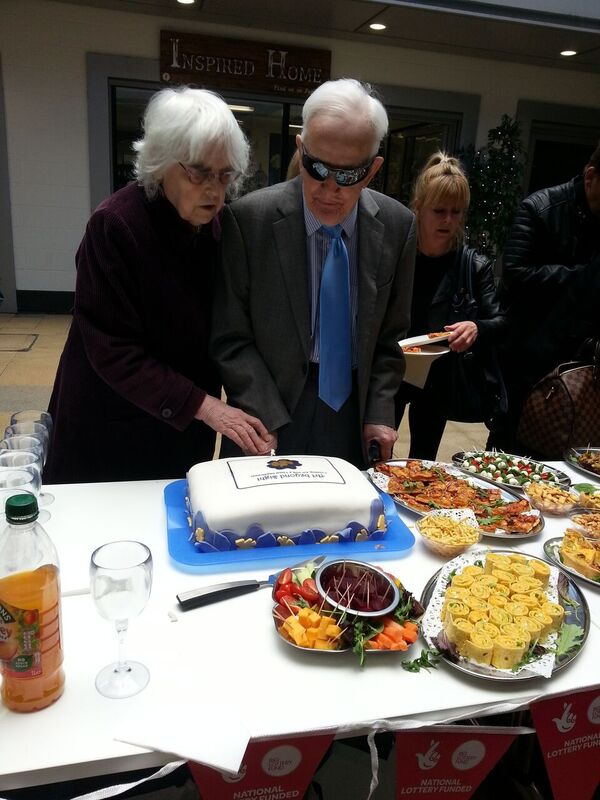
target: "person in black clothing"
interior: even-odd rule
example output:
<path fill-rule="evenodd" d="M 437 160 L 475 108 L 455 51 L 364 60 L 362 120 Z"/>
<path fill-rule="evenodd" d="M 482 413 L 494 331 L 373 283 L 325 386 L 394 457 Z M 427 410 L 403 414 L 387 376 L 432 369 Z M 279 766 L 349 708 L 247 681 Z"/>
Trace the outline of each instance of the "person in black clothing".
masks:
<path fill-rule="evenodd" d="M 585 344 L 591 345 L 600 335 L 600 143 L 581 174 L 564 184 L 540 190 L 525 199 L 518 210 L 503 255 L 503 273 L 499 290 L 500 298 L 508 313 L 510 336 L 501 356 L 509 403 L 508 414 L 501 427 L 491 435 L 488 444 L 514 453 L 532 455 L 518 442 L 517 427 L 527 393 L 543 377 L 560 364 L 587 355 L 583 351 Z"/>
<path fill-rule="evenodd" d="M 491 262 L 462 245 L 464 217 L 470 203 L 470 192 L 467 180 L 458 160 L 438 151 L 431 156 L 416 180 L 411 205 L 417 220 L 418 241 L 409 337 L 445 330 L 449 332 L 448 344 L 452 353 L 463 353 L 473 349 L 481 351 L 496 343 L 504 336 L 506 321 L 497 300 Z M 410 445 L 409 458 L 435 459 L 448 417 L 447 398 L 451 379 L 452 355 L 445 355 L 434 361 L 423 390 L 404 381 L 396 398 L 396 424 L 400 424 L 407 405 L 409 409 Z M 473 259 L 474 270 L 473 293 L 478 309 L 478 318 L 474 320 L 462 318 L 456 310 L 459 275 L 464 259 Z"/>

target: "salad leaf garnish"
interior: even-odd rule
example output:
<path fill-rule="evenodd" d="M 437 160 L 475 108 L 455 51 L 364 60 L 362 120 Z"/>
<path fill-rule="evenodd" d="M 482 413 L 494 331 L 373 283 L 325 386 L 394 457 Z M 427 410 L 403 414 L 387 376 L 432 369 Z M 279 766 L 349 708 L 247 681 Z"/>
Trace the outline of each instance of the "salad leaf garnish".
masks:
<path fill-rule="evenodd" d="M 366 622 L 360 620 L 354 624 L 353 635 L 353 652 L 359 656 L 360 664 L 361 668 L 364 664 L 365 656 L 365 644 L 367 641 L 383 631 L 383 622 L 376 625 L 372 625 Z"/>
<path fill-rule="evenodd" d="M 402 668 L 410 672 L 419 672 L 422 668 L 428 671 L 431 669 L 437 669 L 438 664 L 442 655 L 440 651 L 435 648 L 429 648 L 423 650 L 418 658 L 411 660 L 405 660 L 401 661 Z"/>
<path fill-rule="evenodd" d="M 500 515 L 494 515 L 492 516 L 486 517 L 478 519 L 479 525 L 488 525 L 497 523 L 503 520 L 503 517 Z"/>
<path fill-rule="evenodd" d="M 592 494 L 597 491 L 597 487 L 592 484 L 588 483 L 578 483 L 580 484 L 575 484 L 571 487 L 573 488 L 581 493 L 588 494 Z"/>
<path fill-rule="evenodd" d="M 563 624 L 556 645 L 555 653 L 557 658 L 565 656 L 571 652 L 580 649 L 583 643 L 584 630 L 581 626 L 573 624 Z"/>

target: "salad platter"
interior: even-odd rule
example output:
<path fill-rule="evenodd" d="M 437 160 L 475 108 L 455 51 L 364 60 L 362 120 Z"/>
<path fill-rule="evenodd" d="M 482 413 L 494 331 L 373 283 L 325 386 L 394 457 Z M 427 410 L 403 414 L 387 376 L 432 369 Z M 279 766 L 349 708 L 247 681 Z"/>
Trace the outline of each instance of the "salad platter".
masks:
<path fill-rule="evenodd" d="M 561 547 L 563 544 L 563 537 L 555 537 L 548 540 L 544 543 L 544 550 L 545 554 L 550 561 L 558 567 L 566 572 L 574 578 L 600 590 L 600 577 L 596 578 L 588 577 L 572 566 L 563 562 L 561 554 Z"/>
<path fill-rule="evenodd" d="M 526 489 L 531 482 L 543 481 L 548 484 L 563 488 L 568 487 L 571 483 L 570 478 L 562 471 L 538 461 L 498 451 L 459 451 L 452 456 L 452 462 L 459 469 L 470 475 L 475 475 L 494 482 L 515 491 Z"/>
<path fill-rule="evenodd" d="M 438 651 L 444 661 L 461 672 L 489 680 L 520 681 L 537 677 L 550 678 L 574 659 L 585 645 L 590 628 L 590 612 L 583 593 L 560 566 L 551 566 L 541 559 L 507 550 L 469 552 L 452 560 L 430 578 L 420 599 L 426 610 L 421 622 L 423 636 L 428 646 Z M 530 589 L 530 599 L 523 602 L 524 594 L 513 592 L 513 588 L 521 590 L 528 580 L 543 584 L 540 588 Z M 503 591 L 505 603 L 498 606 L 496 593 L 501 585 L 506 586 Z M 484 596 L 483 586 L 490 590 L 486 600 L 479 600 L 481 606 L 475 602 L 480 595 Z M 466 606 L 467 617 L 460 618 L 461 606 Z M 532 571 L 537 578 L 523 578 Z M 516 569 L 515 574 L 507 574 L 509 569 Z"/>
<path fill-rule="evenodd" d="M 272 595 L 273 601 L 272 615 L 277 635 L 288 645 L 296 649 L 333 654 L 352 652 L 357 655 L 362 667 L 367 654 L 391 652 L 406 652 L 419 636 L 418 618 L 424 613 L 422 606 L 395 576 L 367 563 L 350 560 L 336 560 L 320 565 L 309 562 L 298 568 L 285 568 L 275 578 Z"/>
<path fill-rule="evenodd" d="M 544 520 L 539 511 L 533 508 L 530 502 L 509 489 L 493 485 L 489 481 L 473 476 L 467 477 L 464 472 L 450 465 L 418 459 L 408 459 L 379 463 L 369 471 L 369 476 L 376 486 L 392 496 L 397 505 L 420 516 L 437 509 L 472 508 L 483 536 L 504 539 L 528 538 L 539 534 L 544 529 Z"/>
<path fill-rule="evenodd" d="M 568 449 L 563 456 L 565 462 L 570 466 L 581 473 L 584 474 L 600 483 L 600 447 L 574 447 Z"/>

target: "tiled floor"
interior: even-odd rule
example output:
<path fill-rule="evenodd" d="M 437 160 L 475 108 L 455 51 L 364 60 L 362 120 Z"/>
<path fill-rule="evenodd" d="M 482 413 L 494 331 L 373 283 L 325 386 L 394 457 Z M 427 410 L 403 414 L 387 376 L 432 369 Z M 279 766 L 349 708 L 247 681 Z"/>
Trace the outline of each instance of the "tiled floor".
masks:
<path fill-rule="evenodd" d="M 4 431 L 12 412 L 23 409 L 46 410 L 58 363 L 70 323 L 70 316 L 51 315 L 0 314 L 0 431 Z M 485 425 L 475 424 L 468 425 L 451 422 L 447 426 L 438 455 L 439 461 L 446 461 L 459 450 L 484 446 L 487 436 Z M 394 450 L 396 457 L 406 456 L 408 450 L 408 430 L 406 416 L 399 430 L 399 437 Z M 27 350 L 20 349 L 29 346 Z"/>

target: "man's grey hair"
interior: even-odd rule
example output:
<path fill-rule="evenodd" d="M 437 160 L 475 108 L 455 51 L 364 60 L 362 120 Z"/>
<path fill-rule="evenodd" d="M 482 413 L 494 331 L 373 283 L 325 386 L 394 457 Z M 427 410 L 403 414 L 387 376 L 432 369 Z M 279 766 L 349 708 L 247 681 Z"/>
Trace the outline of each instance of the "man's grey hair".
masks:
<path fill-rule="evenodd" d="M 328 81 L 316 88 L 306 101 L 302 109 L 303 133 L 311 119 L 316 116 L 320 115 L 338 118 L 340 123 L 351 124 L 362 122 L 371 127 L 373 131 L 373 138 L 372 155 L 376 154 L 382 141 L 388 130 L 388 119 L 386 110 L 380 100 L 374 96 L 371 86 L 350 78 L 344 78 L 336 80 Z"/>
<path fill-rule="evenodd" d="M 204 159 L 216 145 L 223 147 L 228 166 L 243 176 L 249 165 L 249 144 L 236 119 L 224 100 L 219 95 L 207 90 L 182 87 L 175 89 L 169 88 L 159 91 L 151 98 L 144 115 L 143 138 L 133 144 L 137 157 L 135 163 L 135 175 L 149 198 L 156 196 L 166 169 L 179 162 L 188 165 L 207 165 Z M 236 184 L 232 184 L 229 190 L 235 192 Z"/>

